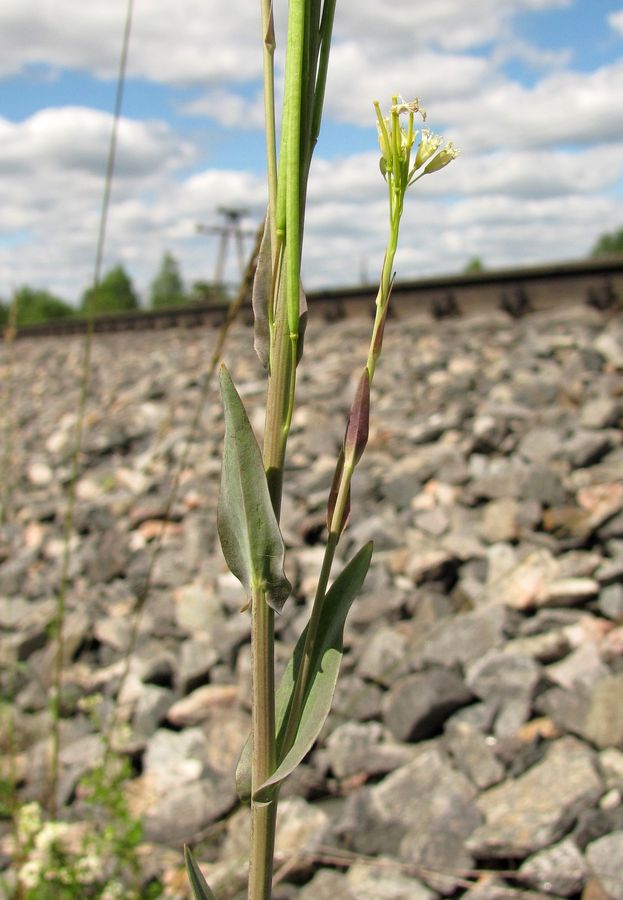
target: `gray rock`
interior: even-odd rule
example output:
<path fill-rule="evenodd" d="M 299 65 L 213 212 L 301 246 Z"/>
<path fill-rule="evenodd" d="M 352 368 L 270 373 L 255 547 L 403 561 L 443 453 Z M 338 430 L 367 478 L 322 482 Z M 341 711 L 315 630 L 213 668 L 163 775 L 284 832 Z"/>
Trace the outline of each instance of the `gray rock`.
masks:
<path fill-rule="evenodd" d="M 454 721 L 447 724 L 444 741 L 444 745 L 452 756 L 455 766 L 466 775 L 480 790 L 488 788 L 498 783 L 504 778 L 505 768 L 496 756 L 494 748 L 496 742 L 488 739 L 477 729 L 464 722 Z"/>
<path fill-rule="evenodd" d="M 555 456 L 557 455 L 561 448 L 561 440 L 560 435 L 556 430 L 549 428 L 538 427 L 528 431 L 519 444 L 518 451 L 523 458 L 529 462 L 541 465 L 546 463 Z"/>
<path fill-rule="evenodd" d="M 391 858 L 385 859 L 381 858 L 375 860 L 375 866 L 362 862 L 356 862 L 349 868 L 346 878 L 346 882 L 351 895 L 359 900 L 433 900 L 437 895 L 418 880 L 405 874 Z M 334 900 L 335 895 L 329 900 Z"/>
<path fill-rule="evenodd" d="M 381 625 L 369 638 L 366 634 L 365 644 L 357 665 L 357 672 L 361 677 L 370 679 L 384 686 L 389 686 L 408 673 L 409 669 L 406 638 L 397 629 Z"/>
<path fill-rule="evenodd" d="M 169 709 L 174 701 L 174 695 L 172 691 L 166 688 L 151 684 L 143 685 L 140 696 L 135 706 L 132 723 L 133 732 L 138 735 L 147 737 L 153 734 L 166 717 Z"/>
<path fill-rule="evenodd" d="M 381 724 L 375 722 L 367 723 L 345 723 L 334 730 L 326 741 L 325 756 L 334 774 L 339 778 L 345 778 L 360 773 L 371 775 L 385 774 L 407 763 L 413 756 L 414 751 L 412 746 L 388 741 Z"/>
<path fill-rule="evenodd" d="M 443 723 L 454 711 L 470 702 L 472 698 L 472 694 L 459 677 L 448 670 L 438 668 L 408 676 L 396 683 L 384 698 L 383 709 L 383 719 L 395 738 L 400 741 L 419 741 L 431 736 L 440 730 Z"/>
<path fill-rule="evenodd" d="M 474 802 L 476 789 L 464 776 L 453 769 L 437 747 L 423 747 L 414 761 L 392 773 L 371 790 L 371 808 L 379 823 L 404 825 L 408 829 L 400 843 L 400 859 L 413 865 L 429 868 L 446 876 L 441 879 L 443 889 L 453 891 L 455 877 L 473 866 L 473 861 L 463 846 L 465 839 L 482 820 Z M 426 880 L 432 884 L 427 873 Z"/>
<path fill-rule="evenodd" d="M 613 900 L 623 900 L 623 878 L 621 877 L 623 860 L 623 831 L 616 831 L 589 844 L 586 850 L 587 862 L 607 894 Z"/>
<path fill-rule="evenodd" d="M 619 621 L 623 620 L 623 584 L 617 583 L 605 586 L 600 592 L 597 604 L 598 608 L 603 615 L 615 621 Z"/>
<path fill-rule="evenodd" d="M 357 897 L 350 891 L 347 879 L 343 874 L 331 869 L 321 869 L 315 875 L 298 893 L 299 900 L 336 900 L 337 897 L 341 900 L 357 900 Z"/>
<path fill-rule="evenodd" d="M 186 693 L 205 683 L 208 679 L 210 670 L 219 661 L 219 654 L 212 641 L 211 637 L 206 636 L 202 638 L 187 640 L 182 644 L 177 674 L 177 683 L 182 692 Z"/>
<path fill-rule="evenodd" d="M 592 692 L 586 718 L 585 729 L 585 736 L 599 748 L 623 746 L 623 674 L 609 676 L 600 680 L 596 683 Z"/>
<path fill-rule="evenodd" d="M 195 782 L 169 786 L 165 793 L 158 792 L 153 796 L 143 817 L 144 834 L 147 840 L 158 843 L 178 845 L 192 842 L 207 826 L 221 817 L 233 807 L 237 799 L 233 785 L 229 778 L 209 776 Z"/>
<path fill-rule="evenodd" d="M 343 674 L 338 680 L 332 708 L 332 715 L 338 720 L 346 719 L 351 720 L 364 721 L 381 715 L 383 693 L 377 685 L 365 682 L 357 674 Z"/>
<path fill-rule="evenodd" d="M 602 790 L 602 783 L 595 771 L 593 753 L 575 738 L 563 737 L 553 743 L 543 759 L 518 778 L 489 789 L 478 798 L 477 805 L 486 818 L 485 824 L 476 829 L 466 842 L 466 848 L 478 858 L 523 858 L 559 840 L 564 834 L 582 809 L 592 807 Z"/>
<path fill-rule="evenodd" d="M 527 859 L 521 866 L 518 872 L 520 880 L 527 885 L 545 892 L 567 897 L 577 893 L 583 886 L 588 870 L 587 865 L 580 851 L 572 838 L 567 838 L 559 843 L 538 852 Z"/>
<path fill-rule="evenodd" d="M 542 677 L 542 668 L 532 657 L 496 650 L 491 650 L 469 665 L 466 671 L 466 683 L 475 695 L 484 700 L 493 699 L 500 702 L 520 698 L 531 698 Z"/>
<path fill-rule="evenodd" d="M 568 499 L 568 492 L 564 487 L 560 477 L 551 467 L 535 466 L 529 472 L 523 483 L 521 494 L 522 499 L 536 501 L 543 506 L 556 507 L 564 505 Z"/>
<path fill-rule="evenodd" d="M 463 666 L 481 657 L 488 651 L 503 643 L 505 630 L 511 621 L 509 611 L 502 606 L 492 605 L 440 621 L 428 633 L 425 640 L 412 655 L 412 663 L 417 668 L 427 665 L 440 665 L 450 668 L 459 664 Z"/>

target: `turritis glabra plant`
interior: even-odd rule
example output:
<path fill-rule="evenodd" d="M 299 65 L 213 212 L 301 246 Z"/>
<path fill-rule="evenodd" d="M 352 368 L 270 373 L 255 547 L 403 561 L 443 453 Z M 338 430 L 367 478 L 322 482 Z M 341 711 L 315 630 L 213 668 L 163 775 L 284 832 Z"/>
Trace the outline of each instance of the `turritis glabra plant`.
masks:
<path fill-rule="evenodd" d="M 273 63 L 275 46 L 272 2 L 261 0 L 263 35 L 265 109 L 269 202 L 253 290 L 256 352 L 267 370 L 267 394 L 263 448 L 258 444 L 242 402 L 225 366 L 219 376 L 226 423 L 217 528 L 226 562 L 246 591 L 243 613 L 252 619 L 252 732 L 242 752 L 236 774 L 239 797 L 251 807 L 251 840 L 248 897 L 252 900 L 270 899 L 276 814 L 280 785 L 311 749 L 330 710 L 342 655 L 343 630 L 348 611 L 362 586 L 372 558 L 372 544 L 362 547 L 330 585 L 332 563 L 349 515 L 351 478 L 367 444 L 370 409 L 370 390 L 381 351 L 392 286 L 394 262 L 405 195 L 409 186 L 425 175 L 442 169 L 456 157 L 458 150 L 426 129 L 416 128 L 416 116 L 426 120 L 418 100 L 407 102 L 394 96 L 387 117 L 374 103 L 381 153 L 380 168 L 389 192 L 389 236 L 381 273 L 369 350 L 351 406 L 327 504 L 327 542 L 310 618 L 277 687 L 274 674 L 274 615 L 279 614 L 292 589 L 284 573 L 285 549 L 279 526 L 286 448 L 295 401 L 296 371 L 302 354 L 306 307 L 300 276 L 306 190 L 312 154 L 319 133 L 335 4 L 335 0 L 289 0 L 285 80 L 279 155 L 276 146 Z M 216 898 L 188 849 L 185 857 L 195 898 Z"/>

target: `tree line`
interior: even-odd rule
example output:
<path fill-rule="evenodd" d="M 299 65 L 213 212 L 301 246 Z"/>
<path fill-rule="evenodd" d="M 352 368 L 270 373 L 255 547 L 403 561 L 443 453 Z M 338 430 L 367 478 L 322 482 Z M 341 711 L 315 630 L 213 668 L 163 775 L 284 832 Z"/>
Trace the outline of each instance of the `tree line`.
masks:
<path fill-rule="evenodd" d="M 80 307 L 77 309 L 45 289 L 34 289 L 25 285 L 16 291 L 11 301 L 0 301 L 0 326 L 4 326 L 10 321 L 12 307 L 17 327 L 72 316 L 99 315 L 139 309 L 141 305 L 130 278 L 121 263 L 108 271 L 98 285 L 86 289 L 82 296 Z M 163 255 L 159 269 L 150 286 L 148 307 L 154 309 L 170 308 L 195 303 L 215 302 L 227 299 L 223 286 L 200 280 L 194 281 L 189 291 L 185 289 L 178 262 L 170 252 L 166 251 Z M 623 227 L 617 231 L 601 234 L 589 256 L 593 259 L 623 257 Z M 479 258 L 473 258 L 464 270 L 470 272 L 482 271 L 483 265 Z"/>
<path fill-rule="evenodd" d="M 122 265 L 118 264 L 109 270 L 96 286 L 92 286 L 84 290 L 79 308 L 74 307 L 48 290 L 35 288 L 25 285 L 16 290 L 12 299 L 8 301 L 0 301 L 0 326 L 6 326 L 13 318 L 17 327 L 71 316 L 102 315 L 135 310 L 142 307 L 130 277 Z M 196 303 L 214 302 L 225 299 L 226 295 L 223 286 L 200 280 L 193 282 L 189 290 L 185 288 L 178 262 L 168 250 L 163 255 L 159 269 L 149 287 L 148 308 L 155 309 L 168 308 Z"/>

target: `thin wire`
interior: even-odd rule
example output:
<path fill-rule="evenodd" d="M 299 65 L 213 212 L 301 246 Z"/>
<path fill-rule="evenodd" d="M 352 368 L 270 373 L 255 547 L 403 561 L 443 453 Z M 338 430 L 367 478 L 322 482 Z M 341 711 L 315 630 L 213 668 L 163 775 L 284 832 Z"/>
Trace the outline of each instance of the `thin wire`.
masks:
<path fill-rule="evenodd" d="M 52 818 L 56 817 L 58 802 L 58 783 L 59 775 L 61 688 L 64 657 L 64 626 L 71 554 L 71 540 L 74 530 L 75 507 L 86 405 L 90 386 L 91 352 L 94 327 L 94 308 L 87 305 L 87 328 L 84 339 L 79 400 L 72 453 L 71 474 L 68 489 L 68 499 L 63 532 L 63 558 L 54 625 L 55 645 L 52 685 L 50 697 L 51 726 L 50 779 L 49 807 Z M 107 160 L 93 275 L 93 289 L 97 288 L 100 282 L 116 157 L 118 128 L 123 100 L 134 0 L 128 0 L 119 66 L 111 135 Z"/>

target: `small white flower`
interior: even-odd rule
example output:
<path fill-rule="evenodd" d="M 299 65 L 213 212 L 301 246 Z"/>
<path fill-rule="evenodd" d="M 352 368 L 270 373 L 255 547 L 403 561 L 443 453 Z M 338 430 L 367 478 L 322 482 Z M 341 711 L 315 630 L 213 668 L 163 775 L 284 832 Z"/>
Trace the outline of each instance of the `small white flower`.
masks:
<path fill-rule="evenodd" d="M 427 129 L 423 129 L 421 135 L 420 141 L 416 155 L 415 162 L 415 169 L 419 168 L 431 158 L 438 150 L 442 142 L 441 136 L 432 133 Z"/>

